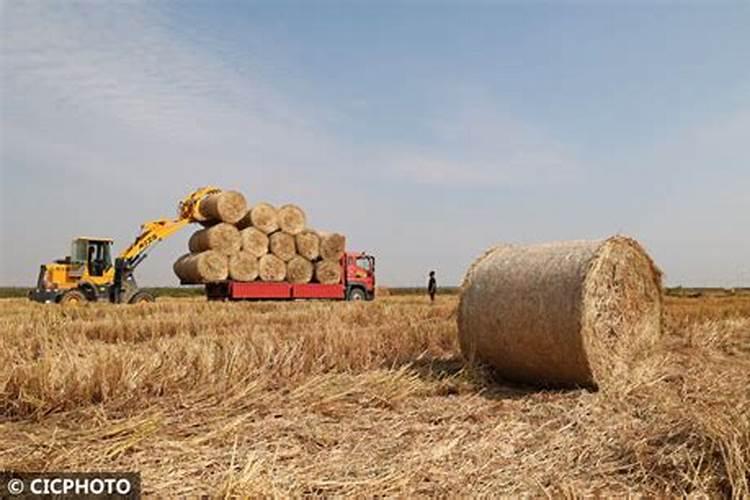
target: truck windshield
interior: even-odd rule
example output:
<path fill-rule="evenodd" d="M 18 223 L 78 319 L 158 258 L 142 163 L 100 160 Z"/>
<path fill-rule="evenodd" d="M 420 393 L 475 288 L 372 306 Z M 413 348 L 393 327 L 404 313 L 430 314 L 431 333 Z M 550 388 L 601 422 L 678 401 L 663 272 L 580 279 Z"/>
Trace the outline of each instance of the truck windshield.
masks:
<path fill-rule="evenodd" d="M 356 265 L 361 268 L 369 271 L 370 269 L 370 263 L 369 259 L 365 258 L 360 258 L 356 260 Z"/>

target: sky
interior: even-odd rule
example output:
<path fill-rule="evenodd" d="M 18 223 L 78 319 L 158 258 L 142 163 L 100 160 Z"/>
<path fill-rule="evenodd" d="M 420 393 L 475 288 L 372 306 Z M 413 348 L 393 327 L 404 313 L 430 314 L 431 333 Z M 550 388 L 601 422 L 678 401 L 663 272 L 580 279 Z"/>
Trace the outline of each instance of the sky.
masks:
<path fill-rule="evenodd" d="M 196 187 L 210 185 L 242 191 L 250 202 L 295 203 L 305 208 L 311 227 L 346 233 L 349 247 L 376 255 L 379 284 L 402 287 L 424 284 L 428 270 L 436 269 L 440 285 L 459 284 L 469 264 L 492 244 L 600 238 L 621 232 L 639 239 L 664 271 L 668 285 L 750 287 L 750 2 L 527 2 L 387 1 L 255 2 L 251 1 L 147 2 L 29 2 L 0 0 L 0 285 L 31 286 L 41 264 L 68 254 L 72 237 L 79 235 L 113 236 L 117 253 L 131 242 L 143 221 L 176 215 L 176 202 Z M 135 273 L 142 285 L 177 285 L 170 264 L 186 250 L 189 227 L 156 247 Z"/>

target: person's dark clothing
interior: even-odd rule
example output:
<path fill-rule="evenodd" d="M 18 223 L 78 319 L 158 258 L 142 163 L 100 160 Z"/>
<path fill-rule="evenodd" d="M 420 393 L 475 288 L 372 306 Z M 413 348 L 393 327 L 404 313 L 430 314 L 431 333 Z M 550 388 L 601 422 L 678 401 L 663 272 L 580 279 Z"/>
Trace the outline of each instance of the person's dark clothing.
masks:
<path fill-rule="evenodd" d="M 434 301 L 437 290 L 437 286 L 435 277 L 434 276 L 430 276 L 428 283 L 427 290 L 430 297 L 431 301 Z"/>

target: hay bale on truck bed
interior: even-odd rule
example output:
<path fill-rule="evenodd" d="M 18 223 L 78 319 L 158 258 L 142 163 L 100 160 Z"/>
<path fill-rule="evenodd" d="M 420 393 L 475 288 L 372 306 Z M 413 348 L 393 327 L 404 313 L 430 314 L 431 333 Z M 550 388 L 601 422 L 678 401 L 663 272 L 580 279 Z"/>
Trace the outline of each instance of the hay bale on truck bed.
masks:
<path fill-rule="evenodd" d="M 464 279 L 458 312 L 459 342 L 465 358 L 490 364 L 505 379 L 536 385 L 599 387 L 616 378 L 627 377 L 630 364 L 659 337 L 661 322 L 661 273 L 640 245 L 630 238 L 618 236 L 599 241 L 574 241 L 525 246 L 502 245 L 490 250 L 472 264 Z"/>
<path fill-rule="evenodd" d="M 247 203 L 245 198 L 241 193 L 234 191 L 223 191 L 218 193 L 210 195 L 200 201 L 198 207 L 199 217 L 203 219 L 199 222 L 212 221 L 224 222 L 231 224 L 235 224 L 241 220 L 247 213 Z"/>
<path fill-rule="evenodd" d="M 277 211 L 273 206 L 267 203 L 259 203 L 250 209 L 242 219 L 237 224 L 240 230 L 251 226 L 256 228 L 266 234 L 271 234 L 279 229 Z"/>
<path fill-rule="evenodd" d="M 287 262 L 293 258 L 296 254 L 295 239 L 292 235 L 279 230 L 278 232 L 271 234 L 269 238 L 269 245 L 271 253 L 273 254 L 285 262 Z"/>
<path fill-rule="evenodd" d="M 249 227 L 240 231 L 242 250 L 251 253 L 257 258 L 261 257 L 269 252 L 269 238 L 264 232 L 254 227 Z"/>
<path fill-rule="evenodd" d="M 320 256 L 326 260 L 337 261 L 344 255 L 346 244 L 345 236 L 339 233 L 319 232 L 320 244 Z"/>
<path fill-rule="evenodd" d="M 341 265 L 339 261 L 322 260 L 315 264 L 315 279 L 322 284 L 337 284 L 341 282 Z"/>
<path fill-rule="evenodd" d="M 309 260 L 299 255 L 295 255 L 287 264 L 287 279 L 289 282 L 299 284 L 304 283 L 308 283 L 312 280 L 314 272 L 314 265 Z"/>
<path fill-rule="evenodd" d="M 191 253 L 198 253 L 209 250 L 213 250 L 228 255 L 235 253 L 240 250 L 242 244 L 239 230 L 235 227 L 227 223 L 220 223 L 213 226 L 196 231 L 189 239 L 188 246 Z"/>
<path fill-rule="evenodd" d="M 279 228 L 283 231 L 292 235 L 296 235 L 302 232 L 306 226 L 306 216 L 303 210 L 298 206 L 291 204 L 286 204 L 279 208 L 278 212 L 277 212 Z"/>
<path fill-rule="evenodd" d="M 283 281 L 286 277 L 287 267 L 285 262 L 272 254 L 266 254 L 259 259 L 259 278 L 264 281 L 277 282 Z"/>
<path fill-rule="evenodd" d="M 253 281 L 258 277 L 259 267 L 258 258 L 250 252 L 243 250 L 231 255 L 228 262 L 228 273 L 230 279 L 238 281 Z"/>
<path fill-rule="evenodd" d="M 316 260 L 320 255 L 320 239 L 317 233 L 311 230 L 305 230 L 295 236 L 295 241 L 297 252 L 299 255 L 310 261 Z"/>
<path fill-rule="evenodd" d="M 193 254 L 186 254 L 177 259 L 173 266 L 173 270 L 183 284 L 199 284 L 209 282 L 225 280 L 228 276 L 229 271 L 228 260 L 227 256 L 213 250 L 209 250 L 204 252 Z"/>

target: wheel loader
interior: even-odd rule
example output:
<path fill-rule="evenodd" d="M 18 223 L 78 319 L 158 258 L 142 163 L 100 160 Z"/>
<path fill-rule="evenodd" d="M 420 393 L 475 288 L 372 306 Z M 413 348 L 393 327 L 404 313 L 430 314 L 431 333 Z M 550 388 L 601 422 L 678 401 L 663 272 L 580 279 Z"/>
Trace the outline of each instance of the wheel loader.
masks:
<path fill-rule="evenodd" d="M 132 304 L 155 301 L 154 297 L 149 293 L 139 289 L 133 274 L 134 270 L 147 256 L 149 250 L 157 243 L 175 233 L 190 223 L 201 220 L 198 210 L 201 200 L 212 194 L 220 192 L 219 188 L 205 187 L 194 191 L 179 202 L 178 215 L 175 219 L 158 219 L 144 223 L 136 239 L 112 261 L 112 250 L 113 240 L 109 238 L 85 237 L 78 237 L 73 240 L 70 255 L 50 263 L 41 265 L 36 288 L 29 293 L 29 298 L 34 301 L 46 303 L 72 304 L 89 301 L 103 301 Z"/>

